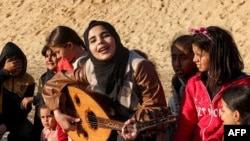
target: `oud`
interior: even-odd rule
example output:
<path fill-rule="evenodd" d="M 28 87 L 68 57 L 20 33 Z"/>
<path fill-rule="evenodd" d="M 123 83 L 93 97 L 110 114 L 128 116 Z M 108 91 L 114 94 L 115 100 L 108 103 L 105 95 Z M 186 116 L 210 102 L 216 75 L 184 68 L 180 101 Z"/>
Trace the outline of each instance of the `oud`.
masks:
<path fill-rule="evenodd" d="M 67 86 L 68 91 L 67 98 L 67 104 L 65 108 L 65 112 L 70 115 L 75 117 L 79 117 L 81 120 L 81 122 L 75 126 L 77 126 L 77 131 L 69 131 L 68 134 L 73 141 L 106 141 L 109 137 L 113 129 L 114 130 L 121 130 L 124 124 L 123 122 L 115 120 L 115 111 L 112 106 L 112 102 L 103 95 L 92 91 L 88 91 L 88 92 L 74 86 Z M 170 123 L 176 121 L 176 116 L 169 116 L 164 118 L 143 122 L 138 122 L 128 127 L 127 130 L 133 131 L 141 131 L 157 126 L 157 125 Z"/>

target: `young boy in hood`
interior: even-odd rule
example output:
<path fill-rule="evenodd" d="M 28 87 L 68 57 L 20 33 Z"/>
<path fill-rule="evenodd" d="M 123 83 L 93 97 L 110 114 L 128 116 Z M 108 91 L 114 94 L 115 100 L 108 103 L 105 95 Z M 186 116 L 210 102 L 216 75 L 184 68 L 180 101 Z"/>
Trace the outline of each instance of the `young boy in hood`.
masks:
<path fill-rule="evenodd" d="M 27 65 L 27 58 L 19 47 L 12 42 L 8 42 L 4 47 L 0 56 L 0 88 L 1 86 L 0 93 L 0 138 L 7 131 L 9 131 L 8 137 L 8 141 L 12 141 L 23 140 L 28 141 L 32 140 L 32 135 L 33 127 L 32 123 L 28 119 L 28 115 L 32 108 L 31 104 L 26 104 L 22 101 L 24 97 L 30 97 L 34 95 L 35 83 L 34 78 L 30 74 L 26 73 Z"/>

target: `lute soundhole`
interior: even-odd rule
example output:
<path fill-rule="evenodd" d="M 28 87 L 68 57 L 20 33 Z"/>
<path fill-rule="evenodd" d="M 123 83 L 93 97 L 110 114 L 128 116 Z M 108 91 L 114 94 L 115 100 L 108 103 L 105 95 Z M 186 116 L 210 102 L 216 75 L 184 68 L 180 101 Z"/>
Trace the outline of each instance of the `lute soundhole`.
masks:
<path fill-rule="evenodd" d="M 86 118 L 89 124 L 92 129 L 96 130 L 98 126 L 98 122 L 95 114 L 90 110 L 88 110 L 86 114 Z"/>

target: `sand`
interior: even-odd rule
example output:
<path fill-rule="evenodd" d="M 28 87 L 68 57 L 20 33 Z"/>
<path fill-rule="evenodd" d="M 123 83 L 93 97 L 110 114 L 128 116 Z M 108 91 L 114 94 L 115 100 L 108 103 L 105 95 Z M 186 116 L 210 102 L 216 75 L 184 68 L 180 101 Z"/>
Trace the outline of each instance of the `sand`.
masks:
<path fill-rule="evenodd" d="M 81 37 L 90 20 L 104 20 L 113 24 L 117 30 L 121 37 L 122 42 L 128 49 L 139 49 L 147 53 L 149 57 L 155 64 L 164 88 L 167 100 L 171 94 L 170 89 L 170 82 L 173 71 L 171 66 L 170 49 L 169 49 L 172 39 L 181 34 L 190 34 L 187 30 L 191 27 L 209 26 L 212 25 L 220 26 L 230 31 L 233 35 L 243 57 L 245 64 L 244 72 L 250 72 L 250 67 L 249 63 L 250 53 L 248 53 L 250 43 L 249 39 L 250 35 L 250 20 L 249 16 L 250 12 L 250 1 L 244 0 L 153 0 L 62 0 L 42 0 L 38 1 L 32 0 L 1 0 L 0 5 L 0 42 L 0 51 L 6 42 L 12 41 L 22 48 L 28 59 L 28 72 L 33 75 L 37 82 L 41 74 L 46 70 L 44 64 L 44 59 L 41 54 L 41 50 L 45 42 L 45 39 L 53 28 L 59 25 L 64 25 L 69 26 L 75 30 Z"/>

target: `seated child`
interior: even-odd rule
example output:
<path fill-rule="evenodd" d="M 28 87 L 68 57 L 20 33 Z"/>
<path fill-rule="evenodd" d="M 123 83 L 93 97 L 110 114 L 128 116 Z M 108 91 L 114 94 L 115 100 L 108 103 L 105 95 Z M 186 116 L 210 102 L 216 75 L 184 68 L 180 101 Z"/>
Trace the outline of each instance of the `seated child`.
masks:
<path fill-rule="evenodd" d="M 41 140 L 39 141 L 57 141 L 57 124 L 53 114 L 53 110 L 52 112 L 46 105 L 41 105 L 40 108 L 40 114 L 39 112 L 41 120 L 41 121 L 43 125 L 44 128 L 43 129 L 41 133 Z"/>
<path fill-rule="evenodd" d="M 250 121 L 249 119 L 250 113 L 250 86 L 248 85 L 239 85 L 237 86 L 233 86 L 227 90 L 225 92 L 222 97 L 222 108 L 220 114 L 224 125 L 249 125 Z"/>
<path fill-rule="evenodd" d="M 24 100 L 27 98 L 33 97 L 35 88 L 35 82 L 34 78 L 31 74 L 27 73 L 27 59 L 25 55 L 19 46 L 12 42 L 6 43 L 1 52 L 0 59 L 0 139 L 6 133 L 4 132 L 9 132 L 7 141 L 15 141 L 19 140 L 28 141 L 32 141 L 33 126 L 31 122 L 28 118 L 28 115 L 32 109 L 32 105 Z"/>
<path fill-rule="evenodd" d="M 192 36 L 190 35 L 181 35 L 176 38 L 173 42 L 171 46 L 171 56 L 172 66 L 175 73 L 173 77 L 172 78 L 172 83 L 171 81 L 172 87 L 172 95 L 168 101 L 168 106 L 172 114 L 178 115 L 179 113 L 179 109 L 180 107 L 183 94 L 184 93 L 186 84 L 189 78 L 196 74 L 197 70 L 196 64 L 193 61 L 194 54 L 192 48 Z"/>
<path fill-rule="evenodd" d="M 168 106 L 170 114 L 177 115 L 179 114 L 180 107 L 183 96 L 185 90 L 186 84 L 189 78 L 196 74 L 197 70 L 196 64 L 193 61 L 194 54 L 192 48 L 192 36 L 190 35 L 180 35 L 174 40 L 171 46 L 171 60 L 173 69 L 175 73 L 172 78 L 171 85 L 172 83 L 171 89 L 172 87 L 172 95 L 168 101 Z M 174 124 L 169 124 L 168 129 L 168 140 L 171 140 L 172 136 L 175 131 L 177 127 L 176 123 L 172 123 Z"/>
<path fill-rule="evenodd" d="M 220 112 L 220 115 L 224 125 L 250 125 L 250 86 L 248 85 L 239 85 L 237 86 L 233 86 L 227 89 L 222 96 L 222 108 Z M 224 137 L 223 136 L 222 141 L 224 141 Z"/>

